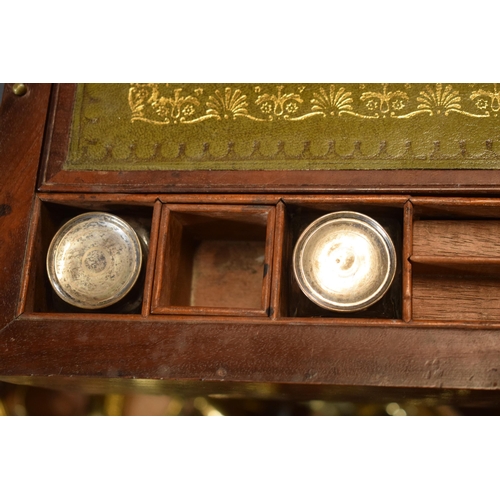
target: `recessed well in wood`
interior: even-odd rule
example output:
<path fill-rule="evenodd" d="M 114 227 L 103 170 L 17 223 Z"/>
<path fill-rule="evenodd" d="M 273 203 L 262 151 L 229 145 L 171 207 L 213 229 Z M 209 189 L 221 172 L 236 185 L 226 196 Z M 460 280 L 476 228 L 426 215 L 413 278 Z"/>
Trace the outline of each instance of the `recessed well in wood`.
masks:
<path fill-rule="evenodd" d="M 402 276 L 403 208 L 407 198 L 387 197 L 379 197 L 375 199 L 371 197 L 335 197 L 312 199 L 305 197 L 289 199 L 285 198 L 286 206 L 286 227 L 283 260 L 283 267 L 282 286 L 286 288 L 286 307 L 284 311 L 285 316 L 305 318 L 323 317 L 328 318 L 347 318 L 402 319 Z M 397 263 L 396 274 L 391 286 L 384 296 L 376 303 L 364 310 L 350 313 L 344 313 L 326 310 L 315 304 L 303 294 L 293 274 L 292 265 L 293 250 L 300 235 L 314 220 L 328 213 L 345 210 L 358 212 L 368 215 L 381 224 L 388 233 L 394 244 L 397 256 Z"/>
<path fill-rule="evenodd" d="M 246 315 L 269 315 L 269 309 L 275 216 L 274 206 L 228 205 L 166 205 L 163 210 L 154 288 L 152 312 L 156 314 Z"/>

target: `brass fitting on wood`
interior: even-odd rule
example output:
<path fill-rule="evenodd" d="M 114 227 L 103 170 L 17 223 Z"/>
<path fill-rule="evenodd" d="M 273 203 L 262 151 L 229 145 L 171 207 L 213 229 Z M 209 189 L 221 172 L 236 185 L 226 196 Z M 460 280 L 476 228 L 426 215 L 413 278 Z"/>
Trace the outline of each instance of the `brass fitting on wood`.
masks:
<path fill-rule="evenodd" d="M 15 83 L 17 84 L 13 84 L 12 89 L 13 93 L 18 96 L 22 96 L 26 94 L 27 92 L 27 86 L 23 83 Z"/>

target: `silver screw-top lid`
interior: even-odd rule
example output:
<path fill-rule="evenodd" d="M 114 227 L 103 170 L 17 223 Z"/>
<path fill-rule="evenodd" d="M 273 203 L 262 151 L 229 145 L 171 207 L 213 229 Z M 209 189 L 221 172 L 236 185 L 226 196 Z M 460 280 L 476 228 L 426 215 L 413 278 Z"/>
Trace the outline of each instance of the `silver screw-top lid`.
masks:
<path fill-rule="evenodd" d="M 67 303 L 83 309 L 100 309 L 118 302 L 130 291 L 139 276 L 142 260 L 142 254 L 140 242 L 136 233 L 129 224 L 119 217 L 104 212 L 91 212 L 82 214 L 72 219 L 62 226 L 51 241 L 47 256 L 47 270 L 49 279 L 56 293 Z"/>
<path fill-rule="evenodd" d="M 365 309 L 382 298 L 389 288 L 394 278 L 396 270 L 396 254 L 393 242 L 383 227 L 373 219 L 361 213 L 346 211 L 339 211 L 320 217 L 307 227 L 298 239 L 293 256 L 293 266 L 296 279 L 301 289 L 310 300 L 326 309 L 343 312 L 351 312 Z"/>

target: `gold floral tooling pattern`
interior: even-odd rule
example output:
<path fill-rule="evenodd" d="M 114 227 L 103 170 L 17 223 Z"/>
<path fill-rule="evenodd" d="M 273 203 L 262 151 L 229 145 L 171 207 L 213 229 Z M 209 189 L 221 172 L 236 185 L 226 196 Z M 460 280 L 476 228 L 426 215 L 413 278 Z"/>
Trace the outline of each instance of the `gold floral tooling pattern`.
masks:
<path fill-rule="evenodd" d="M 76 170 L 165 170 L 220 169 L 224 170 L 325 169 L 499 168 L 500 120 L 500 91 L 495 84 L 175 84 L 144 83 L 140 84 L 78 84 L 76 95 L 69 152 L 64 168 Z"/>
<path fill-rule="evenodd" d="M 189 124 L 198 123 L 208 119 L 223 120 L 245 119 L 262 122 L 279 120 L 296 121 L 318 117 L 354 117 L 364 119 L 378 119 L 382 118 L 405 119 L 424 114 L 430 116 L 460 114 L 475 118 L 496 117 L 500 109 L 500 94 L 493 83 L 490 90 L 479 88 L 471 90 L 467 100 L 462 98 L 452 85 L 427 85 L 416 93 L 410 93 L 412 84 L 401 85 L 400 89 L 388 91 L 388 84 L 382 84 L 378 90 L 365 90 L 365 84 L 349 90 L 344 86 L 325 85 L 309 92 L 306 85 L 298 85 L 290 92 L 284 92 L 285 85 L 270 86 L 266 93 L 261 85 L 253 87 L 253 95 L 246 94 L 239 88 L 224 86 L 203 98 L 206 94 L 202 86 L 192 90 L 165 84 L 149 84 L 131 84 L 128 96 L 132 122 L 139 120 L 158 125 Z"/>

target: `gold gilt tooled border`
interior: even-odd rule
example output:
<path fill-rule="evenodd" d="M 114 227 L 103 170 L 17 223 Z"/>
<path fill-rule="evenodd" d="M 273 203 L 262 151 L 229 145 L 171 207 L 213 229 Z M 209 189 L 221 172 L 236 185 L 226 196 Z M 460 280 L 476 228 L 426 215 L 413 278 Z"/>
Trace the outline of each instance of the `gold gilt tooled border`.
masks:
<path fill-rule="evenodd" d="M 146 84 L 78 84 L 71 133 L 70 151 L 65 169 L 124 170 L 233 169 L 335 169 L 442 168 L 498 168 L 500 93 L 496 84 Z"/>

